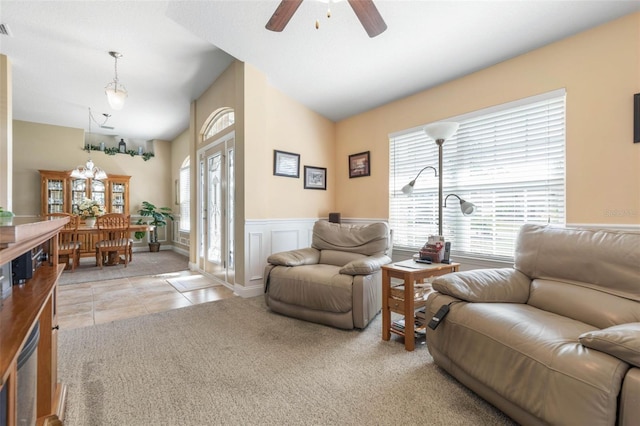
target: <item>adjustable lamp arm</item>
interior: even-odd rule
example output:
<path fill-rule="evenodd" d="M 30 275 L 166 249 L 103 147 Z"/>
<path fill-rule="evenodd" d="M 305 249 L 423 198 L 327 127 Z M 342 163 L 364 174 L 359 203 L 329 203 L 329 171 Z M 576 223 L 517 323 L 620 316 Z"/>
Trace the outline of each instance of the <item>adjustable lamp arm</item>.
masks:
<path fill-rule="evenodd" d="M 466 201 L 457 195 L 455 194 L 448 194 L 445 199 L 444 202 L 444 207 L 446 207 L 446 203 L 447 199 L 451 196 L 458 198 L 463 215 L 467 216 L 472 214 L 473 213 L 475 209 L 475 205 L 473 203 Z"/>
<path fill-rule="evenodd" d="M 430 166 L 426 166 L 420 170 L 414 179 L 402 188 L 402 192 L 406 194 L 411 194 L 413 191 L 414 186 L 416 181 L 420 175 L 423 171 L 429 168 L 434 170 L 435 176 L 435 177 L 439 176 L 437 171 L 434 167 Z"/>

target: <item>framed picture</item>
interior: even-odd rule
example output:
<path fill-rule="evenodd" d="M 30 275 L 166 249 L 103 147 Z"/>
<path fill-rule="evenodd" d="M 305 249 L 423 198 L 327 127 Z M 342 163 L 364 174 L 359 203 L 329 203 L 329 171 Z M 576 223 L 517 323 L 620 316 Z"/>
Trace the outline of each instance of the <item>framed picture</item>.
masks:
<path fill-rule="evenodd" d="M 326 168 L 310 166 L 304 166 L 304 189 L 313 189 L 326 190 Z"/>
<path fill-rule="evenodd" d="M 634 143 L 640 143 L 640 93 L 634 95 Z"/>
<path fill-rule="evenodd" d="M 349 176 L 350 178 L 366 176 L 370 176 L 370 151 L 349 155 Z"/>
<path fill-rule="evenodd" d="M 274 175 L 288 177 L 299 178 L 299 165 L 300 155 L 298 154 L 275 150 L 274 151 Z"/>

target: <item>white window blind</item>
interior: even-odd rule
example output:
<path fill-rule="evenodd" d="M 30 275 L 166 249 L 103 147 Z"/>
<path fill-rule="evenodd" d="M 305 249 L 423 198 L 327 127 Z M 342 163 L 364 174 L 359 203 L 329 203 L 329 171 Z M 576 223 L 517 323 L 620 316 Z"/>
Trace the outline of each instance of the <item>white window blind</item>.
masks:
<path fill-rule="evenodd" d="M 179 230 L 183 232 L 190 232 L 190 167 L 189 158 L 187 158 L 180 169 L 179 182 L 179 191 L 180 213 Z"/>
<path fill-rule="evenodd" d="M 452 251 L 457 254 L 492 259 L 512 259 L 518 230 L 523 223 L 540 223 L 565 224 L 565 94 L 562 90 L 446 120 L 461 123 L 457 133 L 443 144 L 443 199 L 451 192 L 476 205 L 474 215 L 462 216 L 457 198 L 450 196 L 443 211 L 443 233 L 446 240 L 452 242 Z M 425 169 L 416 181 L 413 194 L 408 196 L 400 190 L 413 179 L 424 166 L 438 167 L 438 148 L 435 142 L 426 135 L 421 127 L 390 135 L 390 224 L 394 231 L 394 246 L 415 251 L 424 244 L 428 236 L 438 234 L 438 180 L 432 169 Z"/>

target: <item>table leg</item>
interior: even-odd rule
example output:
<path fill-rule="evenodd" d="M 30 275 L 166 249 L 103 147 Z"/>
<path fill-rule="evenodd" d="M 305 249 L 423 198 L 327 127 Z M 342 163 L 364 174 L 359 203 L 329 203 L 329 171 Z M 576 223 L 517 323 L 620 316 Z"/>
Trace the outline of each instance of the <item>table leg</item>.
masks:
<path fill-rule="evenodd" d="M 388 271 L 383 269 L 382 274 L 382 339 L 386 341 L 390 340 L 390 334 L 391 321 L 390 316 L 391 316 L 389 304 L 390 288 L 390 283 L 391 279 Z"/>
<path fill-rule="evenodd" d="M 413 281 L 414 280 L 405 275 L 404 284 L 404 288 L 405 292 L 404 296 L 405 307 L 404 311 L 405 315 L 405 324 L 404 333 L 405 349 L 412 352 L 415 348 L 415 339 L 414 328 L 415 324 L 414 319 L 414 285 Z"/>

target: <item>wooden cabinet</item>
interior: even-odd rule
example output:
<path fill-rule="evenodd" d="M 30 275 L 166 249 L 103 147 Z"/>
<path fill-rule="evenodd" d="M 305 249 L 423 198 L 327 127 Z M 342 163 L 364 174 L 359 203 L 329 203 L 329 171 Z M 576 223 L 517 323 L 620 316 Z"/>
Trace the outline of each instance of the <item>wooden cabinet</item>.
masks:
<path fill-rule="evenodd" d="M 44 215 L 49 213 L 62 212 L 78 214 L 78 204 L 85 198 L 92 199 L 104 207 L 105 212 L 129 214 L 129 186 L 130 176 L 118 175 L 109 175 L 106 180 L 84 179 L 71 178 L 69 171 L 54 171 L 40 170 L 41 182 L 41 214 Z"/>
<path fill-rule="evenodd" d="M 57 263 L 58 232 L 69 219 L 63 218 L 53 220 L 29 219 L 14 219 L 13 225 L 0 225 L 0 264 L 5 264 L 26 253 L 30 256 L 33 249 L 45 245 L 49 246 L 49 262 L 45 261 L 24 284 L 13 286 L 10 295 L 1 301 L 0 318 L 0 392 L 3 396 L 0 401 L 3 406 L 0 424 L 14 426 L 25 423 L 23 416 L 25 400 L 29 415 L 33 414 L 38 419 L 37 424 L 42 424 L 44 419 L 63 419 L 65 388 L 57 379 L 57 281 L 65 266 Z M 19 367 L 22 350 L 35 342 L 37 349 L 33 354 L 37 365 L 34 382 L 36 388 L 19 386 L 23 370 Z M 37 338 L 31 340 L 37 327 L 39 331 Z M 31 404 L 35 399 L 35 406 L 32 411 Z"/>

